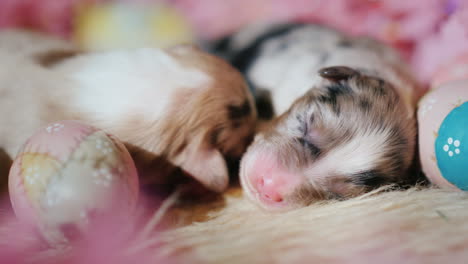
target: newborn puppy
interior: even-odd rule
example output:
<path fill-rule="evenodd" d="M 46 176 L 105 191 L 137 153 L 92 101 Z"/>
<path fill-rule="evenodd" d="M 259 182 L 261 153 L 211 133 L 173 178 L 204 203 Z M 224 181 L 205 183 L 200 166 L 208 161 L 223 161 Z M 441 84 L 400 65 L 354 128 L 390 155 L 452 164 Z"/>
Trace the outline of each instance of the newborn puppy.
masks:
<path fill-rule="evenodd" d="M 153 49 L 143 49 L 77 54 L 71 50 L 68 43 L 59 44 L 42 36 L 24 32 L 8 32 L 0 34 L 0 86 L 0 148 L 4 148 L 13 158 L 22 144 L 36 129 L 50 122 L 66 119 L 80 120 L 112 133 L 127 144 L 143 153 L 163 158 L 191 175 L 211 190 L 222 192 L 228 185 L 228 172 L 224 157 L 240 157 L 252 137 L 256 116 L 253 99 L 241 74 L 225 62 L 192 46 L 177 46 L 165 50 Z M 29 45 L 24 45 L 24 40 L 30 40 Z M 30 46 L 42 46 L 37 50 Z M 12 49 L 23 45 L 23 49 Z"/>
<path fill-rule="evenodd" d="M 243 189 L 249 198 L 262 207 L 269 210 L 283 210 L 306 205 L 317 199 L 351 197 L 388 183 L 403 183 L 414 156 L 415 142 L 414 90 L 415 84 L 406 67 L 395 52 L 383 45 L 366 38 L 353 38 L 317 25 L 288 24 L 286 25 L 256 26 L 239 32 L 218 43 L 217 52 L 225 56 L 246 75 L 248 80 L 256 91 L 266 91 L 270 94 L 273 112 L 277 114 L 276 118 L 256 135 L 254 142 L 248 149 L 241 162 L 240 176 Z M 259 116 L 269 116 L 263 112 L 259 109 Z"/>

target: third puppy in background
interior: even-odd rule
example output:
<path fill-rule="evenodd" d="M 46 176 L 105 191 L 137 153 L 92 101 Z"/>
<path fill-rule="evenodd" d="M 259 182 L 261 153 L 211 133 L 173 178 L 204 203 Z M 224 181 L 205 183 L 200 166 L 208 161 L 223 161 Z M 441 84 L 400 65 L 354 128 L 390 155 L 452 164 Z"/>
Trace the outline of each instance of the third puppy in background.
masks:
<path fill-rule="evenodd" d="M 259 108 L 260 115 L 267 118 L 278 115 L 270 124 L 260 131 L 241 162 L 241 183 L 248 197 L 262 207 L 271 210 L 283 210 L 306 205 L 317 199 L 351 197 L 388 183 L 404 183 L 409 180 L 408 171 L 414 158 L 415 140 L 415 93 L 416 85 L 406 66 L 394 50 L 367 38 L 354 38 L 318 25 L 292 24 L 256 26 L 243 30 L 219 42 L 216 51 L 226 57 L 244 74 L 257 93 L 269 94 L 273 105 L 269 108 Z"/>

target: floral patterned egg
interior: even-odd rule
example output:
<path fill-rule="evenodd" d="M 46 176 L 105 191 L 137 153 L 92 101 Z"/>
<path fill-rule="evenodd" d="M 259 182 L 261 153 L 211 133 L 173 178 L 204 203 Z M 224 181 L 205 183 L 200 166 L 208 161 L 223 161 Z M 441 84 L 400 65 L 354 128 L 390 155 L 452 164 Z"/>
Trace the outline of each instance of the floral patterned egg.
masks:
<path fill-rule="evenodd" d="M 435 148 L 436 158 L 439 169 L 444 178 L 454 185 L 463 190 L 468 190 L 468 146 L 468 102 L 466 102 L 461 105 L 453 109 L 445 118 L 440 126 L 437 138 L 436 137 Z"/>
<path fill-rule="evenodd" d="M 431 182 L 441 187 L 445 187 L 456 189 L 468 190 L 468 176 L 466 173 L 468 170 L 468 80 L 462 81 L 448 82 L 437 89 L 431 91 L 423 97 L 419 104 L 418 114 L 419 130 L 419 145 L 420 159 L 423 171 Z"/>
<path fill-rule="evenodd" d="M 16 215 L 21 220 L 38 227 L 45 239 L 52 244 L 68 243 L 70 239 L 68 232 L 72 230 L 82 231 L 86 228 L 93 216 L 116 210 L 122 213 L 122 218 L 135 208 L 138 195 L 138 181 L 136 169 L 130 154 L 119 140 L 103 131 L 76 121 L 60 121 L 39 129 L 34 135 L 30 137 L 22 147 L 14 161 L 9 176 L 9 188 L 12 205 Z"/>

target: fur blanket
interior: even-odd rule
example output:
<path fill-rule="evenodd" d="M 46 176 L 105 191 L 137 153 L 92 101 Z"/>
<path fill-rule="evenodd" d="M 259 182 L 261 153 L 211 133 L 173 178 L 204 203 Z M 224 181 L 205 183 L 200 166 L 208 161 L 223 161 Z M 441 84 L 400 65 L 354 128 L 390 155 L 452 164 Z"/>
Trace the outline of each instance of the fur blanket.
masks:
<path fill-rule="evenodd" d="M 159 235 L 158 240 L 163 241 L 165 245 L 159 249 L 159 253 L 193 262 L 204 263 L 401 263 L 465 263 L 468 259 L 468 193 L 428 188 L 415 188 L 404 191 L 381 192 L 383 189 L 346 201 L 328 201 L 286 213 L 270 214 L 262 212 L 239 196 L 227 196 L 224 209 L 210 215 L 211 219 L 204 222 L 196 222 Z"/>
<path fill-rule="evenodd" d="M 40 242 L 37 237 L 6 217 L 8 210 L 0 210 L 0 256 L 3 263 L 117 263 L 121 264 L 140 263 L 292 263 L 465 263 L 468 258 L 468 193 L 422 187 L 402 191 L 384 187 L 365 195 L 345 201 L 325 201 L 292 211 L 278 214 L 263 212 L 244 198 L 240 189 L 236 188 L 213 200 L 190 204 L 177 202 L 174 196 L 169 198 L 146 223 L 135 222 L 140 239 L 116 243 L 120 237 L 113 232 L 94 232 L 91 240 L 86 241 L 86 247 L 71 254 L 42 246 L 36 247 Z"/>

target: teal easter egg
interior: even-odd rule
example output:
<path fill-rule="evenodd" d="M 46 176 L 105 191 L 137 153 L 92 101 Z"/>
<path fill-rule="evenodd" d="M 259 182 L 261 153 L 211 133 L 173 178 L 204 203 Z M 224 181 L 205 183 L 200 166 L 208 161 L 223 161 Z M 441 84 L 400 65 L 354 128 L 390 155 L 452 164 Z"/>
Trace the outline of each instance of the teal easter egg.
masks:
<path fill-rule="evenodd" d="M 443 121 L 439 129 L 437 138 L 435 142 L 435 152 L 438 166 L 441 173 L 444 178 L 451 183 L 462 190 L 468 190 L 468 102 L 466 102 L 461 105 L 453 109 L 446 117 Z"/>

